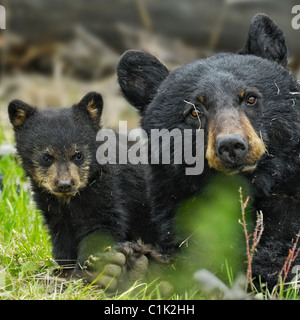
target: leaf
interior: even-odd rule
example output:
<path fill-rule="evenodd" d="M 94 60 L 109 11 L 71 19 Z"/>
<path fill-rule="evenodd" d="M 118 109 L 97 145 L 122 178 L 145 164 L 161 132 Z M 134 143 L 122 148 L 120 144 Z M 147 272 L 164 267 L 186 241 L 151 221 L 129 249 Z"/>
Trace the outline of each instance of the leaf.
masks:
<path fill-rule="evenodd" d="M 21 268 L 24 273 L 31 273 L 39 270 L 39 265 L 33 261 L 28 261 L 23 264 Z"/>

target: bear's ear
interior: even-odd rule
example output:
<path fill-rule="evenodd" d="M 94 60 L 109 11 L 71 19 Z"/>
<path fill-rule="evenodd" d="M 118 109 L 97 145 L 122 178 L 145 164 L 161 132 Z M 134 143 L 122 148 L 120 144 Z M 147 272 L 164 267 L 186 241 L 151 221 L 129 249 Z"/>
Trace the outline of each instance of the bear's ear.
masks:
<path fill-rule="evenodd" d="M 74 106 L 75 113 L 77 111 L 82 112 L 88 116 L 96 126 L 99 126 L 103 108 L 103 100 L 101 94 L 100 94 L 96 92 L 90 92 L 83 97 L 78 104 Z"/>
<path fill-rule="evenodd" d="M 169 73 L 167 69 L 158 59 L 151 55 L 151 54 L 133 50 L 128 50 L 121 57 L 117 67 L 118 80 L 122 91 L 126 99 L 142 113 L 147 105 L 150 103 L 156 94 L 161 83 L 168 75 Z"/>
<path fill-rule="evenodd" d="M 16 99 L 10 102 L 8 108 L 8 112 L 10 121 L 15 129 L 17 129 L 22 126 L 29 117 L 33 115 L 36 111 L 36 109 L 21 101 Z"/>
<path fill-rule="evenodd" d="M 287 66 L 287 49 L 284 35 L 282 30 L 275 24 L 271 18 L 266 15 L 262 14 L 257 14 L 252 20 L 249 28 L 248 37 L 244 46 L 238 53 L 241 54 L 251 54 L 274 61 L 281 65 L 285 67 Z"/>

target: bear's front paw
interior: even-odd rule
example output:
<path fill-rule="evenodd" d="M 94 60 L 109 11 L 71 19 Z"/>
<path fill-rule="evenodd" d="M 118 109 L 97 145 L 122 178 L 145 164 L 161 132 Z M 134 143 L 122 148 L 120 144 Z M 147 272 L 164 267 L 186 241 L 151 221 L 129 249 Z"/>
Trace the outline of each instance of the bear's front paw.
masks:
<path fill-rule="evenodd" d="M 126 257 L 126 264 L 123 269 L 122 276 L 122 281 L 124 282 L 128 281 L 130 282 L 134 282 L 138 280 L 142 280 L 146 274 L 148 270 L 148 263 L 149 265 L 148 258 L 143 254 L 137 253 L 131 248 L 123 248 L 122 253 L 124 253 Z"/>
<path fill-rule="evenodd" d="M 126 258 L 126 263 L 122 269 L 122 274 L 119 279 L 119 283 L 122 288 L 126 289 L 130 286 L 137 281 L 146 281 L 148 282 L 158 278 L 163 275 L 165 271 L 164 267 L 170 267 L 170 259 L 166 256 L 164 256 L 155 249 L 151 245 L 147 245 L 136 242 L 127 242 L 117 246 L 116 250 L 124 254 Z M 167 281 L 162 281 L 159 286 L 160 297 L 165 298 L 169 298 L 174 291 L 173 285 Z"/>
<path fill-rule="evenodd" d="M 106 288 L 110 290 L 115 290 L 118 285 L 118 280 L 122 273 L 122 269 L 126 262 L 126 258 L 124 254 L 120 252 L 114 251 L 108 251 L 110 252 L 99 253 L 90 256 L 87 261 L 85 261 L 83 270 L 88 281 L 101 287 Z"/>

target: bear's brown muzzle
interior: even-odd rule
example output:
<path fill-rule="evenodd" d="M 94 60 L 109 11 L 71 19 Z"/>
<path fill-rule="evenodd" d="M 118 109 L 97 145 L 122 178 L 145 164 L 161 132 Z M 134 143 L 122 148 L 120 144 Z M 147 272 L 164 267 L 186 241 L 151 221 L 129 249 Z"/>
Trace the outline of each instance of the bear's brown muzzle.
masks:
<path fill-rule="evenodd" d="M 233 173 L 249 171 L 254 170 L 258 161 L 265 152 L 266 149 L 263 141 L 258 135 L 251 124 L 245 113 L 235 110 L 226 110 L 221 112 L 213 119 L 209 120 L 207 147 L 206 154 L 206 158 L 210 167 L 222 172 Z"/>

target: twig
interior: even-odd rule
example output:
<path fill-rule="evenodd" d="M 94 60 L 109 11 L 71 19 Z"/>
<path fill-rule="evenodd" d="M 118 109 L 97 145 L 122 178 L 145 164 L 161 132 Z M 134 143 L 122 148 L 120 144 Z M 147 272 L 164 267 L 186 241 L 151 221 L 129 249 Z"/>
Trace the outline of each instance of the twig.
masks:
<path fill-rule="evenodd" d="M 248 233 L 246 221 L 245 216 L 245 210 L 248 204 L 250 198 L 249 196 L 247 197 L 245 203 L 243 200 L 242 190 L 241 186 L 239 190 L 240 196 L 241 210 L 242 216 L 242 220 L 239 220 L 239 222 L 243 227 L 245 235 L 246 242 L 247 262 L 248 266 L 247 267 L 247 285 L 245 289 L 247 292 L 249 283 L 253 294 L 255 293 L 254 288 L 254 286 L 252 276 L 252 263 L 254 255 L 256 248 L 259 243 L 264 229 L 263 222 L 263 215 L 261 211 L 257 213 L 257 217 L 255 229 L 253 233 L 253 235 L 249 234 Z M 252 235 L 253 237 L 251 249 L 250 246 L 249 241 L 251 237 Z"/>
<path fill-rule="evenodd" d="M 200 130 L 202 125 L 199 115 L 196 108 L 195 104 L 193 104 L 193 103 L 186 100 L 183 100 L 184 102 L 188 104 L 193 106 L 194 109 L 197 114 L 198 122 L 199 122 L 199 126 L 198 130 Z"/>
<path fill-rule="evenodd" d="M 277 89 L 277 96 L 280 92 L 280 90 L 276 82 L 274 80 L 274 83 Z"/>
<path fill-rule="evenodd" d="M 253 235 L 253 239 L 251 251 L 252 256 L 253 258 L 254 254 L 256 248 L 259 243 L 264 229 L 263 222 L 263 214 L 261 210 L 259 213 L 257 213 L 256 225 L 255 228 Z"/>
<path fill-rule="evenodd" d="M 138 10 L 139 15 L 143 25 L 147 31 L 151 33 L 153 31 L 153 27 L 150 16 L 147 10 L 146 5 L 144 0 L 136 0 L 136 3 Z"/>
<path fill-rule="evenodd" d="M 295 242 L 291 250 L 290 248 L 289 251 L 288 255 L 280 272 L 278 277 L 278 281 L 276 286 L 274 290 L 275 293 L 280 285 L 281 281 L 282 278 L 282 284 L 285 284 L 291 265 L 294 262 L 298 255 L 300 250 L 300 248 L 297 249 L 297 247 L 300 235 L 300 229 L 297 235 Z"/>
<path fill-rule="evenodd" d="M 186 243 L 187 248 L 188 246 L 188 242 L 190 238 L 194 235 L 194 232 L 190 235 L 184 240 L 180 243 L 179 248 Z"/>

